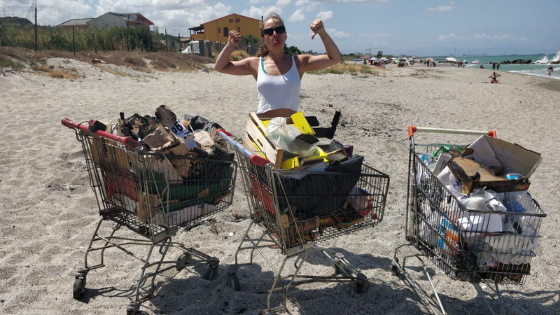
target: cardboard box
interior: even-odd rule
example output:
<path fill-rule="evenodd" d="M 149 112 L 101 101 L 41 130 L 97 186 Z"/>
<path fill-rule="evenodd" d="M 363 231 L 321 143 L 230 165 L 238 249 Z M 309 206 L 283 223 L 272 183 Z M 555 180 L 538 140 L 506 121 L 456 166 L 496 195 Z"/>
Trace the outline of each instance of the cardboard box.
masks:
<path fill-rule="evenodd" d="M 519 191 L 528 189 L 530 184 L 529 178 L 539 166 L 541 159 L 541 154 L 526 149 L 519 145 L 515 144 L 499 139 L 487 136 L 482 136 L 466 148 L 461 157 L 456 157 L 449 162 L 449 167 L 454 176 L 460 181 L 466 193 L 470 193 L 475 189 L 484 188 L 498 192 Z M 522 175 L 519 179 L 508 179 L 504 176 L 509 173 L 518 173 Z"/>

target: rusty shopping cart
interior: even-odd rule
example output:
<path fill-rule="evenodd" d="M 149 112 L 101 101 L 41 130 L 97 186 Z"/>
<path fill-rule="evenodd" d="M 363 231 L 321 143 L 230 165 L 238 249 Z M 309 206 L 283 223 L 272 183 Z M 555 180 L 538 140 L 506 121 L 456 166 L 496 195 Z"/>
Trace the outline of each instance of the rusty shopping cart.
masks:
<path fill-rule="evenodd" d="M 542 219 L 547 215 L 527 191 L 500 191 L 493 193 L 486 191 L 473 192 L 471 188 L 467 194 L 462 180 L 454 178 L 448 167 L 452 158 L 456 156 L 462 156 L 461 151 L 467 146 L 451 144 L 440 138 L 445 134 L 453 134 L 477 136 L 486 135 L 496 139 L 495 132 L 441 129 L 409 126 L 408 131 L 410 142 L 408 187 L 405 232 L 407 243 L 396 248 L 392 268 L 393 275 L 406 274 L 405 267 L 407 258 L 415 257 L 419 259 L 434 292 L 436 301 L 442 313 L 446 313 L 421 256 L 425 256 L 452 279 L 472 282 L 478 291 L 485 295 L 480 286 L 479 282 L 494 282 L 501 310 L 504 314 L 504 307 L 498 286 L 502 282 L 521 284 L 530 272 L 531 260 L 535 255 L 533 250 L 540 236 L 539 231 Z M 438 143 L 420 144 L 415 142 L 415 132 L 424 132 L 437 133 Z M 398 252 L 408 246 L 415 246 L 421 253 L 399 256 Z M 482 194 L 488 194 L 484 200 L 484 206 L 476 205 L 473 200 Z M 494 314 L 490 305 L 485 298 L 489 310 Z M 492 208 L 486 205 L 492 203 Z"/>
<path fill-rule="evenodd" d="M 235 264 L 228 267 L 227 284 L 238 292 L 241 285 L 236 272 L 241 265 L 238 260 L 241 251 L 251 251 L 248 265 L 252 264 L 254 251 L 258 251 L 275 274 L 274 281 L 268 295 L 266 311 L 281 311 L 286 309 L 286 297 L 290 287 L 299 284 L 311 282 L 352 282 L 357 292 L 364 292 L 368 286 L 367 277 L 349 263 L 341 253 L 314 245 L 322 240 L 338 237 L 368 227 L 374 226 L 383 220 L 384 211 L 389 184 L 388 176 L 362 163 L 364 158 L 357 156 L 339 164 L 318 163 L 314 170 L 299 171 L 276 169 L 272 163 L 251 151 L 223 131 L 218 132 L 235 150 L 252 218 L 251 222 L 235 254 Z M 316 253 L 324 257 L 334 268 L 334 273 L 329 276 L 301 275 L 300 271 L 309 253 Z M 272 243 L 272 248 L 278 248 L 285 257 L 278 270 L 265 256 L 262 248 L 270 248 Z M 283 291 L 282 305 L 271 307 L 271 295 L 277 291 Z M 289 258 L 294 258 L 294 273 L 282 276 L 283 270 Z M 250 237 L 250 230 L 261 227 L 260 237 L 254 238 Z"/>
<path fill-rule="evenodd" d="M 179 228 L 189 228 L 228 206 L 232 203 L 237 164 L 233 161 L 234 155 L 226 152 L 224 160 L 215 160 L 168 155 L 146 151 L 139 142 L 127 137 L 120 137 L 104 131 L 89 132 L 87 124 L 79 124 L 63 118 L 62 124 L 74 130 L 77 138 L 81 142 L 89 176 L 90 184 L 95 194 L 101 216 L 85 254 L 85 267 L 76 273 L 73 294 L 75 299 L 81 299 L 86 291 L 86 277 L 90 271 L 105 266 L 104 255 L 106 249 L 117 248 L 142 262 L 139 280 L 134 288 L 134 299 L 127 308 L 127 314 L 134 314 L 139 311 L 142 302 L 154 297 L 156 289 L 155 279 L 158 274 L 171 269 L 182 270 L 195 258 L 209 265 L 202 278 L 212 279 L 217 275 L 219 260 L 194 249 L 185 247 L 182 243 L 172 241 L 172 237 L 178 232 Z M 117 236 L 117 232 L 122 226 L 136 233 L 136 238 Z M 168 261 L 164 259 L 171 248 L 177 249 L 181 254 L 176 260 Z M 138 248 L 137 244 L 150 247 L 139 254 L 134 252 L 129 247 Z M 101 233 L 107 228 L 101 228 L 105 221 L 115 225 L 106 233 Z M 99 254 L 93 265 L 90 261 L 94 252 Z"/>

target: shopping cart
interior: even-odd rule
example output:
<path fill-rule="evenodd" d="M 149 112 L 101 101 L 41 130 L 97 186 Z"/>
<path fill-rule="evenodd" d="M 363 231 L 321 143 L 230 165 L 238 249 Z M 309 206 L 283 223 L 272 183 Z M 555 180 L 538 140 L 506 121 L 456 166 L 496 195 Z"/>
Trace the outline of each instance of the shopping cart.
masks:
<path fill-rule="evenodd" d="M 286 298 L 289 288 L 294 285 L 316 281 L 323 282 L 353 282 L 358 293 L 364 292 L 368 285 L 367 277 L 349 263 L 342 254 L 329 249 L 316 246 L 315 243 L 376 225 L 383 220 L 384 212 L 390 177 L 362 163 L 355 165 L 341 165 L 321 171 L 296 171 L 276 169 L 272 163 L 251 151 L 222 130 L 217 131 L 235 150 L 243 180 L 252 220 L 235 254 L 235 264 L 228 267 L 227 284 L 236 291 L 240 291 L 240 283 L 236 273 L 241 265 L 237 259 L 241 251 L 250 249 L 250 256 L 248 265 L 252 264 L 254 251 L 258 251 L 275 274 L 273 285 L 269 292 L 266 311 L 281 311 L 286 309 Z M 328 276 L 300 275 L 299 273 L 309 253 L 323 254 L 334 268 L 335 274 Z M 273 248 L 278 248 L 285 257 L 279 269 L 275 268 L 261 249 L 270 248 L 272 243 Z M 289 258 L 295 258 L 294 265 L 295 271 L 292 275 L 281 276 L 286 263 Z M 271 296 L 276 291 L 283 291 L 282 305 L 271 308 Z M 261 230 L 259 238 L 250 238 L 250 231 L 260 226 Z M 302 280 L 295 281 L 296 277 Z"/>
<path fill-rule="evenodd" d="M 104 267 L 104 253 L 106 249 L 117 248 L 142 262 L 140 277 L 134 289 L 135 298 L 127 308 L 127 314 L 134 314 L 139 310 L 141 303 L 155 296 L 155 277 L 163 272 L 175 268 L 178 272 L 190 264 L 193 256 L 208 264 L 208 268 L 202 278 L 212 279 L 216 276 L 220 260 L 171 240 L 180 228 L 189 228 L 228 206 L 232 203 L 237 164 L 233 160 L 234 154 L 227 154 L 230 159 L 214 160 L 174 156 L 144 151 L 140 143 L 128 137 L 120 137 L 104 131 L 89 132 L 87 124 L 79 124 L 63 118 L 62 124 L 74 130 L 77 140 L 81 142 L 91 185 L 96 197 L 101 217 L 97 225 L 85 254 L 85 267 L 76 273 L 73 294 L 74 299 L 81 299 L 86 291 L 86 276 L 92 270 Z M 115 233 L 123 226 L 139 235 L 135 238 L 115 236 Z M 177 249 L 182 253 L 175 261 L 163 260 L 171 247 Z M 133 252 L 127 248 L 138 245 L 149 246 L 149 251 L 141 251 L 147 256 Z M 101 228 L 102 224 L 108 221 L 115 223 L 111 231 L 103 233 L 108 228 Z M 100 253 L 94 265 L 88 260 L 93 252 Z M 159 253 L 159 258 L 151 256 L 156 249 Z"/>
<path fill-rule="evenodd" d="M 539 231 L 541 221 L 546 215 L 539 205 L 527 192 L 498 194 L 508 211 L 501 212 L 464 206 L 465 196 L 461 194 L 462 188 L 459 181 L 443 183 L 444 167 L 448 164 L 445 160 L 452 156 L 454 149 L 456 154 L 467 147 L 444 142 L 421 144 L 415 142 L 414 133 L 419 132 L 437 133 L 437 139 L 443 134 L 476 135 L 487 135 L 496 138 L 495 130 L 490 132 L 417 127 L 409 126 L 408 131 L 410 142 L 408 187 L 405 232 L 406 239 L 409 243 L 396 247 L 392 268 L 393 275 L 405 273 L 406 259 L 413 257 L 418 258 L 430 283 L 441 312 L 446 313 L 421 256 L 425 256 L 452 279 L 472 282 L 478 291 L 483 293 L 479 282 L 494 282 L 502 314 L 504 309 L 498 285 L 503 282 L 521 284 L 529 273 L 531 260 L 535 255 L 533 251 L 540 236 Z M 421 253 L 398 257 L 399 250 L 408 246 L 415 246 Z M 520 195 L 526 198 L 516 200 L 511 197 Z M 452 151 L 445 158 L 441 153 L 446 151 Z M 486 299 L 490 312 L 494 313 Z"/>

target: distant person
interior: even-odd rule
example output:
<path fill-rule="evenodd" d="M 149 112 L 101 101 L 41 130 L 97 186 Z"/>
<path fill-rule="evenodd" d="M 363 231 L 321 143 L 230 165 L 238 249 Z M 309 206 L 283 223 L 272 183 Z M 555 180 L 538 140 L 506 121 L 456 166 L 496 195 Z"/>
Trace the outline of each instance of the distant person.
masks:
<path fill-rule="evenodd" d="M 500 63 L 497 63 L 496 66 L 496 71 L 499 71 L 500 65 Z"/>
<path fill-rule="evenodd" d="M 481 63 L 480 68 L 483 69 L 484 69 L 484 67 Z"/>
<path fill-rule="evenodd" d="M 497 77 L 501 76 L 495 72 L 493 72 L 493 74 L 487 78 L 491 78 L 491 82 L 489 83 L 493 83 L 498 84 L 500 83 L 500 81 Z"/>
<path fill-rule="evenodd" d="M 549 65 L 548 69 L 547 67 L 547 72 L 549 77 L 552 75 L 553 69 L 552 65 Z"/>
<path fill-rule="evenodd" d="M 493 61 L 492 63 L 492 70 L 495 71 L 496 69 L 496 65 Z"/>

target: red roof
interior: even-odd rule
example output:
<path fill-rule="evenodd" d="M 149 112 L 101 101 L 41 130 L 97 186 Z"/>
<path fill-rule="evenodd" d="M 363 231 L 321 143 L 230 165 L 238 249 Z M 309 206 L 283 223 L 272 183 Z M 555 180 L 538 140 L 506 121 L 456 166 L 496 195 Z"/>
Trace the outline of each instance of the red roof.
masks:
<path fill-rule="evenodd" d="M 260 20 L 245 16 L 239 14 L 233 13 L 234 14 L 227 15 L 223 17 L 218 18 L 207 22 L 201 23 L 201 25 L 215 21 L 219 19 L 227 18 L 227 17 L 235 15 L 238 16 L 243 17 L 249 19 L 251 19 L 255 20 L 260 21 Z"/>

